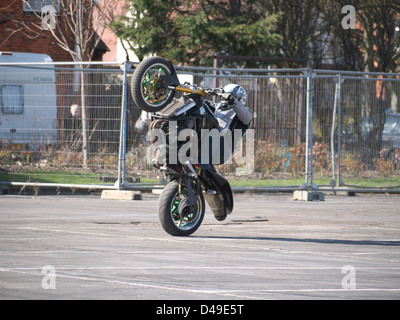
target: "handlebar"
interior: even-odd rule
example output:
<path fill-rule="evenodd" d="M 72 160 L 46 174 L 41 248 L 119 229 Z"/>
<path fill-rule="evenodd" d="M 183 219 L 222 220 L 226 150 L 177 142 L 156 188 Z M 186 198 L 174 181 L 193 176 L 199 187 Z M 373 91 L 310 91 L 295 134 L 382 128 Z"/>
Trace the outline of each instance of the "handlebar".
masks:
<path fill-rule="evenodd" d="M 174 86 L 168 86 L 168 89 L 173 90 L 180 92 L 203 96 L 210 95 L 217 96 L 221 97 L 224 101 L 220 106 L 221 110 L 228 110 L 232 108 L 233 106 L 234 101 L 234 97 L 230 94 L 229 93 L 225 93 L 222 88 L 214 88 L 206 89 L 198 88 L 194 86 L 191 86 L 191 88 L 186 87 Z"/>
<path fill-rule="evenodd" d="M 176 86 L 168 86 L 168 89 L 173 90 L 180 92 L 193 94 L 202 95 L 204 96 L 208 94 L 208 93 L 202 90 L 196 89 L 195 87 L 191 88 Z"/>
<path fill-rule="evenodd" d="M 228 96 L 224 92 L 222 88 L 209 88 L 207 89 L 197 88 L 193 85 L 192 88 L 176 86 L 168 86 L 168 89 L 173 90 L 180 92 L 199 95 L 205 96 L 211 94 L 209 95 L 219 96 L 223 98 L 225 100 L 231 103 L 233 102 L 233 96 L 229 94 Z"/>
<path fill-rule="evenodd" d="M 229 103 L 229 105 L 232 105 L 234 102 L 234 96 L 228 93 L 226 93 L 222 90 L 224 89 L 217 88 L 215 89 L 210 89 L 208 90 L 212 90 L 210 94 L 220 96 L 221 98 Z"/>

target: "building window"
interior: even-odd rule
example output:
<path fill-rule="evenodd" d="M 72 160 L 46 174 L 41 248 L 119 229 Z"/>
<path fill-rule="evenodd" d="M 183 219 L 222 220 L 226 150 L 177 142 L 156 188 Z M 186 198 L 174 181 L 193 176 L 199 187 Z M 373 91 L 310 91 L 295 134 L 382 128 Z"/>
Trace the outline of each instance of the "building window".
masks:
<path fill-rule="evenodd" d="M 60 0 L 22 0 L 23 2 L 23 11 L 26 12 L 33 12 L 40 13 L 42 12 L 42 8 L 47 5 L 51 5 L 55 8 L 57 13 L 59 13 L 60 4 Z"/>
<path fill-rule="evenodd" d="M 4 114 L 23 114 L 23 90 L 22 86 L 18 85 L 3 85 L 0 90 L 1 98 L 1 112 Z"/>

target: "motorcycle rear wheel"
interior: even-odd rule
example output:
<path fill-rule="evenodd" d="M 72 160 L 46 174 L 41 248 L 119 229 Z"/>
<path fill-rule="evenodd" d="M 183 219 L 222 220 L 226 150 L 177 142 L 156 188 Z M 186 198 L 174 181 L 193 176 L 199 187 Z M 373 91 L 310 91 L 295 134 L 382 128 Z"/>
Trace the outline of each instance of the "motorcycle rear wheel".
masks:
<path fill-rule="evenodd" d="M 132 97 L 136 105 L 142 110 L 149 112 L 156 112 L 161 110 L 167 106 L 172 100 L 174 96 L 174 91 L 167 88 L 161 76 L 165 76 L 173 72 L 173 65 L 168 61 L 159 57 L 151 57 L 142 61 L 135 70 L 133 76 L 131 84 L 131 89 Z"/>
<path fill-rule="evenodd" d="M 196 204 L 193 212 L 187 215 L 183 216 L 179 213 L 179 205 L 188 198 L 184 198 L 185 190 L 184 188 L 181 193 L 181 199 L 179 196 L 179 183 L 176 181 L 171 181 L 164 189 L 159 198 L 159 210 L 158 210 L 160 222 L 164 230 L 169 234 L 173 236 L 188 236 L 195 232 L 200 226 L 203 220 L 205 213 L 205 204 L 204 197 L 202 193 L 198 195 Z"/>

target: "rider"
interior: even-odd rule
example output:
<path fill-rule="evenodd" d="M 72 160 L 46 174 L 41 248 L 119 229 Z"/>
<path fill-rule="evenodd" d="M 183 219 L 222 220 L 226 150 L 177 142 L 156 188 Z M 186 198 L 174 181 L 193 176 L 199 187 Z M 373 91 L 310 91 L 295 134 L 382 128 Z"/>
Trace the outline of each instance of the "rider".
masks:
<path fill-rule="evenodd" d="M 246 106 L 247 93 L 245 89 L 239 85 L 235 84 L 228 84 L 223 88 L 224 94 L 224 100 L 217 104 L 215 113 L 214 113 L 218 120 L 220 128 L 220 130 L 227 129 L 233 130 L 238 128 L 242 129 L 249 128 L 252 118 L 252 113 L 250 109 Z M 240 122 L 238 124 L 235 120 L 235 114 Z"/>
<path fill-rule="evenodd" d="M 242 136 L 245 134 L 247 129 L 250 128 L 252 120 L 252 112 L 246 105 L 247 93 L 245 89 L 239 85 L 235 84 L 228 84 L 223 88 L 224 96 L 223 94 L 224 99 L 217 104 L 214 114 L 218 120 L 220 132 L 225 129 L 230 130 L 232 139 L 234 136 L 234 129 L 242 129 Z M 222 163 L 226 162 L 227 158 L 227 152 L 224 156 L 224 139 L 221 137 L 220 144 L 220 159 L 223 159 Z M 234 143 L 232 143 L 232 150 L 234 147 Z"/>

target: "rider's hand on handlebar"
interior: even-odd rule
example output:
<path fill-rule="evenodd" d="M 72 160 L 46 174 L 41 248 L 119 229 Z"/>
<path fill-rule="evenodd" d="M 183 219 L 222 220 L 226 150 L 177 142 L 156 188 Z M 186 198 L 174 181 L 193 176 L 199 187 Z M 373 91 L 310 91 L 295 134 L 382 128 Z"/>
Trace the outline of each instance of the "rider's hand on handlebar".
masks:
<path fill-rule="evenodd" d="M 229 103 L 231 106 L 234 102 L 234 96 L 230 94 L 226 93 L 224 94 L 223 95 L 223 99 L 229 102 Z"/>

